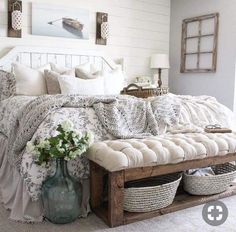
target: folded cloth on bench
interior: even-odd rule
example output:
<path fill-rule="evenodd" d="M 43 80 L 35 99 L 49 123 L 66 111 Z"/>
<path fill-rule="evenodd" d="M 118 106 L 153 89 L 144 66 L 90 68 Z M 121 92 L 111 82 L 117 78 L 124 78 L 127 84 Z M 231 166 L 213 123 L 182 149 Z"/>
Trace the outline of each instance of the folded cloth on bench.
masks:
<path fill-rule="evenodd" d="M 236 152 L 236 133 L 229 133 L 225 134 L 217 133 L 214 134 L 210 133 L 188 133 L 184 134 L 166 134 L 139 139 L 128 139 L 110 140 L 94 143 L 87 153 L 87 157 L 104 168 L 109 171 L 115 171 L 132 168 L 150 166 L 164 165 L 166 164 L 177 163 L 188 160 L 201 159 L 208 157 L 225 155 L 227 154 Z"/>

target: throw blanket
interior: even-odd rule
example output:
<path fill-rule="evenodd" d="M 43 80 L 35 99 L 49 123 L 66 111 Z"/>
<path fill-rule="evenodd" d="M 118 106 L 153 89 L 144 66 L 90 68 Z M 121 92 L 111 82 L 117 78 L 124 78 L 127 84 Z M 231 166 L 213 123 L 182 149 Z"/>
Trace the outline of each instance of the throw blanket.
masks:
<path fill-rule="evenodd" d="M 231 130 L 236 130 L 236 121 L 232 111 L 225 106 L 219 103 L 214 97 L 206 96 L 193 96 L 181 95 L 183 96 L 170 95 L 173 97 L 178 98 L 181 105 L 181 112 L 179 118 L 178 124 L 176 124 L 177 128 L 179 125 L 183 130 L 187 130 L 190 128 L 191 132 L 193 132 L 193 128 L 200 132 L 204 129 L 206 125 L 213 124 L 219 124 L 223 127 L 227 127 L 233 129 Z M 169 128 L 173 134 L 174 128 Z"/>
<path fill-rule="evenodd" d="M 93 107 L 100 121 L 109 133 L 113 135 L 116 138 L 139 138 L 152 135 L 158 135 L 159 130 L 159 126 L 163 123 L 170 125 L 179 117 L 180 109 L 180 105 L 177 101 L 170 97 L 166 97 L 167 100 L 161 102 L 158 97 L 151 100 L 138 99 L 130 96 L 92 97 L 73 95 L 66 96 L 60 95 L 54 96 L 41 96 L 29 102 L 21 111 L 18 115 L 18 120 L 13 121 L 15 124 L 11 126 L 8 144 L 9 158 L 10 163 L 16 166 L 20 170 L 22 154 L 27 142 L 30 141 L 39 126 L 46 117 L 48 115 L 57 109 L 63 107 L 84 108 Z"/>

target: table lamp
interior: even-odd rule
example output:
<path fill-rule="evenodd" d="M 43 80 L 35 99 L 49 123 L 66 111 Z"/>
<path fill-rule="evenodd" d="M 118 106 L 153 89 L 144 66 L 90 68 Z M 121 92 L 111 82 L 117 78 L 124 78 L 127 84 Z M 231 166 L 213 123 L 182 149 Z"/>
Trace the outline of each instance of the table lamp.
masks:
<path fill-rule="evenodd" d="M 150 68 L 153 69 L 158 69 L 158 86 L 160 89 L 162 85 L 161 74 L 162 69 L 169 69 L 169 58 L 167 54 L 153 54 L 151 57 L 151 61 Z"/>

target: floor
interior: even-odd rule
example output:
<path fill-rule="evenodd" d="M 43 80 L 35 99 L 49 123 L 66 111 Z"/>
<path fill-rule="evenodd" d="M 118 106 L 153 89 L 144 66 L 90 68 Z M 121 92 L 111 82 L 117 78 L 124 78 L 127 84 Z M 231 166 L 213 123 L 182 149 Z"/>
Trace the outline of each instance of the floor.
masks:
<path fill-rule="evenodd" d="M 227 220 L 223 225 L 215 227 L 207 225 L 202 218 L 202 207 L 204 206 L 199 206 L 180 211 L 170 214 L 136 223 L 111 229 L 110 229 L 98 218 L 92 213 L 88 218 L 84 219 L 80 219 L 75 222 L 71 224 L 63 225 L 54 225 L 48 222 L 46 222 L 39 224 L 25 224 L 13 222 L 8 220 L 8 212 L 0 205 L 0 232 L 102 232 L 100 231 L 109 232 L 176 232 L 219 232 L 236 232 L 236 196 L 221 200 L 228 206 L 229 216 Z"/>

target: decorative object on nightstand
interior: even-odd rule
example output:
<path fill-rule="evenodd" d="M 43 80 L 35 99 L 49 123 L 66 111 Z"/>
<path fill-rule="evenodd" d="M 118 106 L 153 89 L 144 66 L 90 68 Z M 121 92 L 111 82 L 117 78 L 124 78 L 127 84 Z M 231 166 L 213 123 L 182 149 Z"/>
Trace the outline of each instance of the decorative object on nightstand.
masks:
<path fill-rule="evenodd" d="M 93 141 L 93 135 L 87 132 L 83 134 L 76 129 L 71 121 L 67 120 L 57 126 L 57 135 L 43 140 L 27 143 L 27 150 L 35 155 L 35 163 L 47 167 L 52 160 L 56 159 L 56 170 L 55 174 L 44 181 L 42 187 L 42 200 L 44 208 L 44 216 L 53 223 L 58 224 L 64 224 L 69 223 L 77 219 L 81 212 L 82 191 L 80 183 L 77 181 L 69 174 L 67 166 L 67 161 L 75 159 L 83 154 L 89 147 Z"/>
<path fill-rule="evenodd" d="M 151 61 L 150 68 L 153 69 L 158 69 L 158 87 L 161 88 L 162 86 L 161 73 L 162 69 L 169 69 L 169 58 L 167 54 L 153 54 L 151 57 Z"/>
<path fill-rule="evenodd" d="M 138 85 L 133 83 L 129 85 L 121 91 L 121 94 L 134 96 L 140 98 L 145 98 L 159 96 L 165 94 L 167 94 L 169 92 L 169 88 L 167 87 L 160 87 L 162 88 L 156 87 L 146 87 L 138 86 Z"/>
<path fill-rule="evenodd" d="M 151 86 L 152 84 L 152 77 L 148 76 L 139 76 L 135 78 L 135 82 L 134 83 L 139 86 L 143 87 L 147 87 L 148 86 L 153 87 Z"/>

